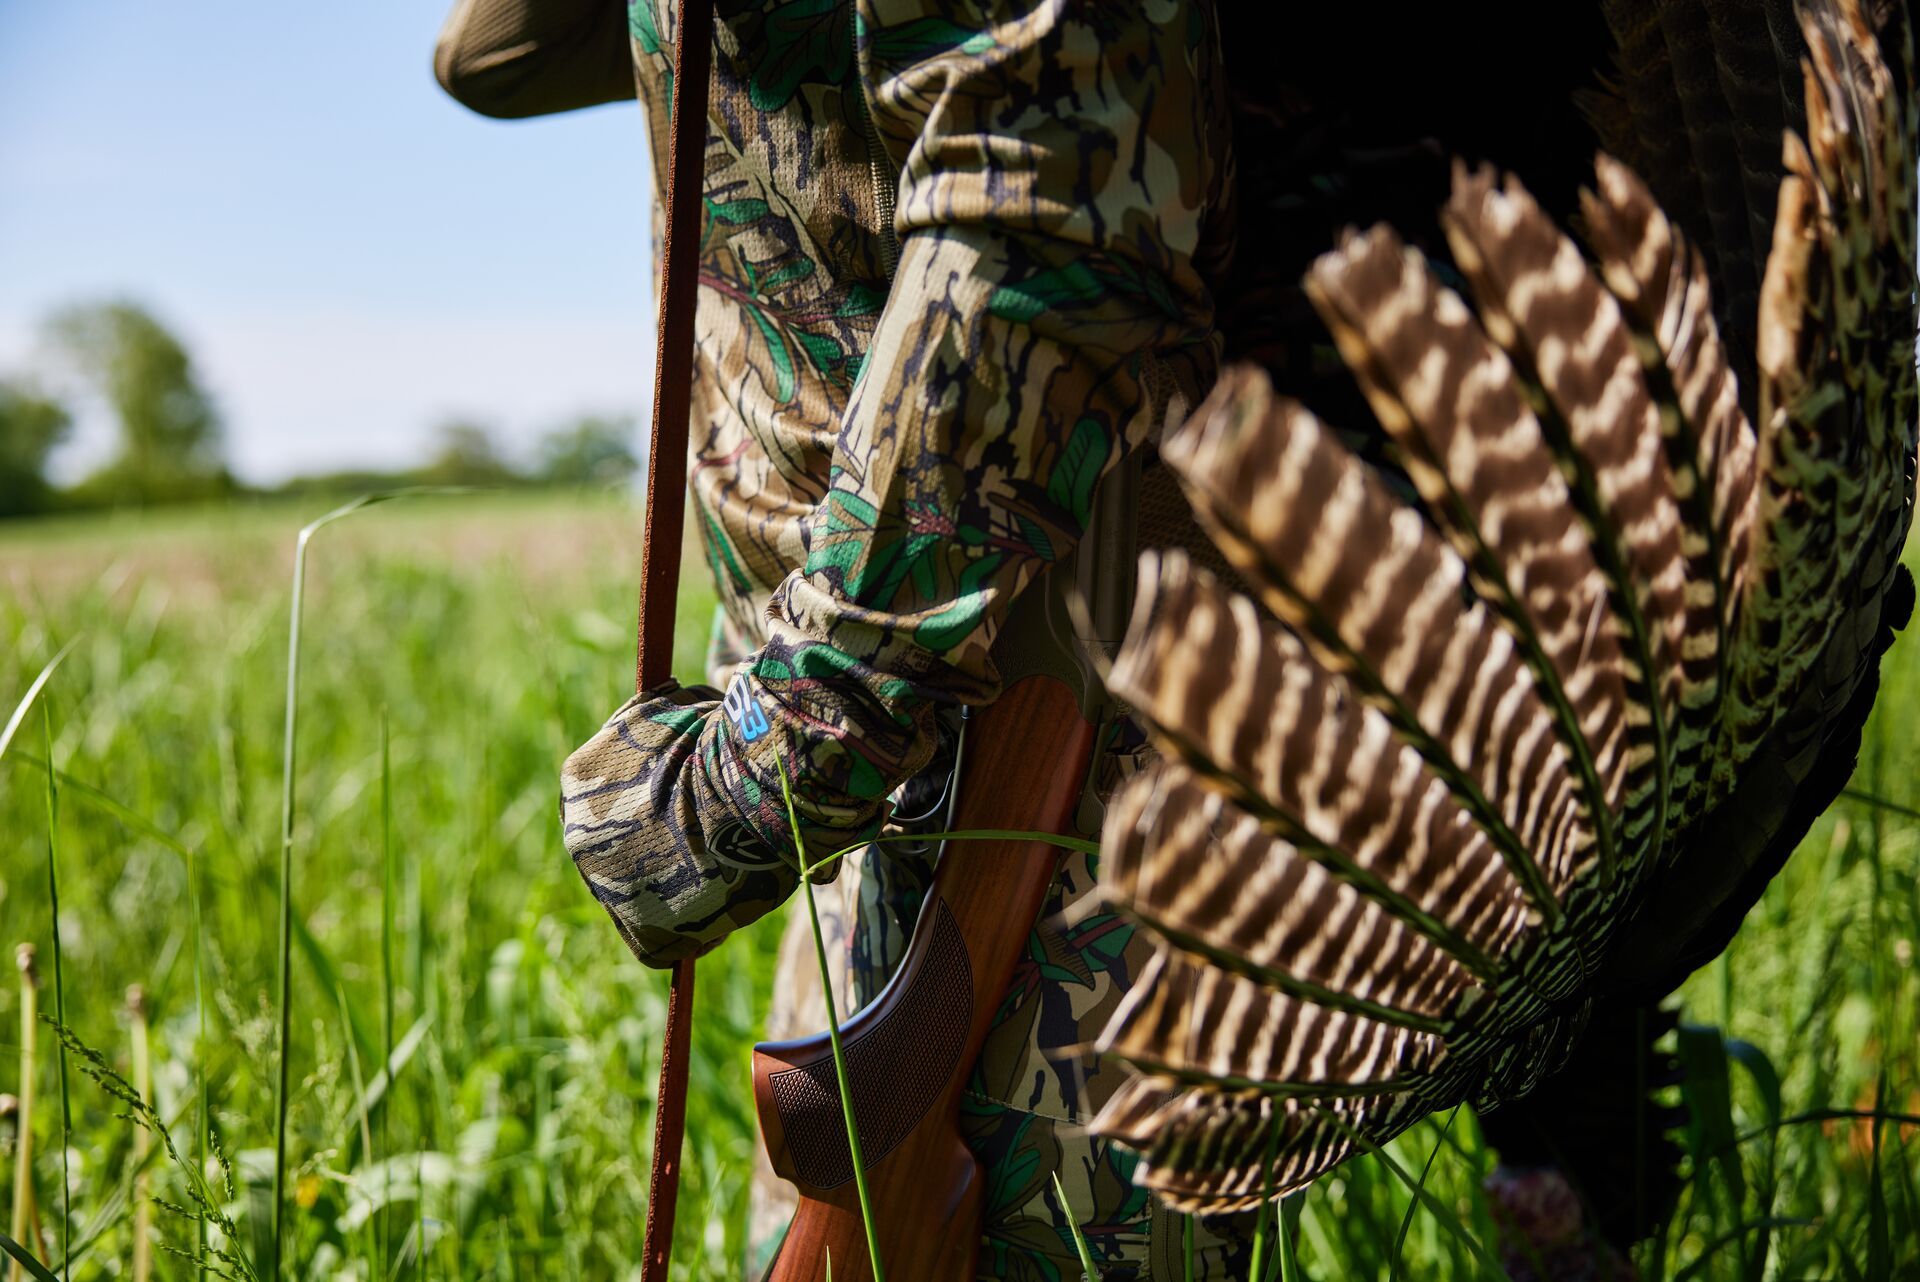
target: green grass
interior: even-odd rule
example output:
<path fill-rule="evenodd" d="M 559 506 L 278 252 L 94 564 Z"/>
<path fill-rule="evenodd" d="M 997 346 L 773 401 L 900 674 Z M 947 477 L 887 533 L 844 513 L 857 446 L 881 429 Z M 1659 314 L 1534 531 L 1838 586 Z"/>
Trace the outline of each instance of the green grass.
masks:
<path fill-rule="evenodd" d="M 665 977 L 633 964 L 559 847 L 555 809 L 556 765 L 629 691 L 638 546 L 635 513 L 617 501 L 519 497 L 437 498 L 356 515 L 314 541 L 306 588 L 293 830 L 286 1227 L 289 1277 L 627 1278 L 636 1272 Z M 126 986 L 148 991 L 156 1111 L 235 1231 L 212 1242 L 258 1267 L 269 1257 L 272 1216 L 281 759 L 292 538 L 317 507 L 275 505 L 0 527 L 0 712 L 9 711 L 57 649 L 76 643 L 43 692 L 58 770 L 57 884 L 67 1022 L 117 1072 L 131 1072 Z M 1678 1279 L 1920 1278 L 1920 1129 L 1831 1116 L 1821 1110 L 1919 1111 L 1920 820 L 1850 800 L 1820 823 L 1727 955 L 1685 989 L 1687 1018 L 1739 1039 L 1697 1038 L 1687 1048 L 1725 1104 L 1689 1138 L 1701 1155 L 1672 1232 L 1644 1261 L 1644 1276 Z M 1476 1187 L 1491 1161 L 1464 1111 L 1444 1137 L 1440 1118 L 1324 1181 L 1282 1217 L 1276 1263 L 1302 1278 L 1482 1278 L 1492 1228 Z M 748 1053 L 764 1018 L 779 921 L 771 919 L 702 961 L 676 1277 L 739 1277 L 753 1137 Z M 62 1160 L 71 1164 L 73 1278 L 128 1276 L 135 1144 L 123 1103 L 76 1073 L 69 1152 L 59 1146 L 58 1038 L 38 1039 L 35 1168 L 45 1258 L 58 1256 Z M 0 760 L 0 947 L 32 941 L 50 975 L 47 755 L 36 710 Z M 1896 646 L 1855 788 L 1920 808 L 1920 757 L 1907 724 L 1920 700 L 1920 644 Z M 680 672 L 697 672 L 708 608 L 690 565 Z M 156 1195 L 190 1208 L 192 1182 L 157 1149 L 147 1168 Z M 159 1243 L 194 1254 L 197 1218 L 156 1206 Z M 0 985 L 0 1031 L 19 1027 L 18 985 Z M 19 1092 L 12 1041 L 0 1043 L 0 1091 Z M 156 1277 L 196 1277 L 187 1259 L 159 1250 Z"/>

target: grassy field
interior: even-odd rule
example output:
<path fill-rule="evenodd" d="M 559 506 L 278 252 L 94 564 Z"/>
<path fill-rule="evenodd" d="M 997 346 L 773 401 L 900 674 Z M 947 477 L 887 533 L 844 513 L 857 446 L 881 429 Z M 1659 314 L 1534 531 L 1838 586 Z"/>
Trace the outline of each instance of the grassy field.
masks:
<path fill-rule="evenodd" d="M 637 1277 L 650 1100 L 665 979 L 632 963 L 559 848 L 555 810 L 556 764 L 629 690 L 638 527 L 631 508 L 607 498 L 428 498 L 371 510 L 320 533 L 309 564 L 295 790 L 287 1272 L 303 1278 Z M 263 1269 L 269 1246 L 274 1133 L 278 873 L 289 579 L 295 531 L 317 511 L 275 507 L 0 526 L 0 716 L 10 710 L 51 656 L 74 645 L 0 764 L 0 940 L 37 946 L 41 1010 L 55 1010 L 49 855 L 57 867 L 65 1023 L 115 1071 L 131 1078 L 142 1029 L 150 1044 L 152 1095 L 183 1160 L 143 1149 L 118 1102 L 67 1056 L 68 1146 L 60 1148 L 62 1080 L 51 1030 L 38 1028 L 30 1126 L 43 1255 L 57 1260 L 70 1240 L 74 1278 L 131 1276 L 139 1204 L 163 1247 L 192 1252 L 200 1226 L 184 1210 L 200 1189 L 237 1234 L 224 1248 Z M 1919 1112 L 1920 819 L 1854 799 L 1823 820 L 1722 960 L 1684 991 L 1686 1019 L 1727 1033 L 1695 1036 L 1691 1181 L 1671 1233 L 1644 1255 L 1645 1278 L 1920 1278 L 1920 1129 L 1827 1114 L 1834 1110 Z M 1493 1237 L 1477 1188 L 1489 1162 L 1465 1113 L 1445 1136 L 1436 1121 L 1322 1182 L 1294 1208 L 1298 1275 L 1316 1279 L 1499 1276 L 1477 1247 Z M 677 1278 L 739 1278 L 753 1137 L 747 1056 L 767 1007 L 779 920 L 769 919 L 702 962 L 688 1156 L 675 1258 Z M 1912 714 L 1920 697 L 1920 644 L 1897 645 L 1855 789 L 1903 806 L 1920 806 Z M 21 986 L 0 982 L 0 1089 L 20 1094 Z M 161 1249 L 154 1276 L 193 1278 L 194 1266 Z M 688 627 L 679 670 L 696 671 L 705 630 Z M 10 1206 L 18 1134 L 0 1125 Z M 684 619 L 706 617 L 694 568 Z M 1421 1204 L 1386 1162 L 1426 1182 Z M 130 1013 L 131 985 L 144 989 L 144 1023 Z"/>

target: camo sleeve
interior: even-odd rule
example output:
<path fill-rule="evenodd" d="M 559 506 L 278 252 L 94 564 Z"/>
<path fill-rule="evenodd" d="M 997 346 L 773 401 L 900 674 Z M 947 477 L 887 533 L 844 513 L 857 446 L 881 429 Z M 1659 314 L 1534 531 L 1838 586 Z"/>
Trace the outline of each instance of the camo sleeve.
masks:
<path fill-rule="evenodd" d="M 1083 533 L 1099 478 L 1210 385 L 1218 357 L 1202 247 L 1221 244 L 1216 226 L 1228 147 L 1214 131 L 1226 117 L 1206 8 L 1180 2 L 967 4 L 939 0 L 859 0 L 858 49 L 876 130 L 900 174 L 895 209 L 900 255 L 888 298 L 840 427 L 827 495 L 807 524 L 807 557 L 772 597 L 768 643 L 745 668 L 753 695 L 788 732 L 748 762 L 769 770 L 771 751 L 789 751 L 826 817 L 865 812 L 927 759 L 934 705 L 989 703 L 999 690 L 990 650 L 1011 602 L 1039 572 L 1068 553 Z"/>
<path fill-rule="evenodd" d="M 568 816 L 569 839 L 597 852 L 581 867 L 644 960 L 663 965 L 772 907 L 798 883 L 789 863 L 721 857 L 698 846 L 699 833 L 740 824 L 771 846 L 789 849 L 776 760 L 787 767 L 809 849 L 875 828 L 889 792 L 924 766 L 935 749 L 935 708 L 992 701 L 1000 683 L 989 652 L 1011 602 L 1039 572 L 1068 553 L 1083 533 L 1100 477 L 1204 393 L 1218 365 L 1206 253 L 1222 247 L 1220 193 L 1228 188 L 1227 116 L 1209 7 L 1177 0 L 1102 3 L 856 0 L 857 59 L 877 140 L 899 173 L 894 205 L 899 261 L 840 427 L 826 495 L 805 521 L 805 558 L 771 597 L 765 643 L 736 669 L 722 707 L 708 703 L 672 737 L 658 727 L 686 710 L 639 701 L 618 713 L 601 738 L 697 737 L 698 748 L 681 753 L 680 779 L 716 809 L 669 840 L 657 833 L 608 842 L 587 808 Z M 569 782 L 607 808 L 606 773 L 569 764 Z M 659 792 L 648 802 L 661 823 L 690 813 Z M 618 768 L 638 778 L 636 757 Z"/>

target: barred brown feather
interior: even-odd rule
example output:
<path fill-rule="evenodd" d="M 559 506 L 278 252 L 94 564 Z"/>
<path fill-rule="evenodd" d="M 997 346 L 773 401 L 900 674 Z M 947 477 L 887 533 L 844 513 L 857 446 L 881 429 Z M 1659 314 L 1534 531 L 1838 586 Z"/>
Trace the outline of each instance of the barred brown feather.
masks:
<path fill-rule="evenodd" d="M 1551 920 L 1559 915 L 1559 900 L 1594 844 L 1569 760 L 1518 647 L 1493 612 L 1463 599 L 1466 565 L 1362 463 L 1334 445 L 1314 416 L 1297 403 L 1274 397 L 1258 378 L 1237 378 L 1229 413 L 1195 416 L 1191 429 L 1167 443 L 1164 457 L 1182 472 L 1199 516 L 1244 577 L 1261 589 L 1265 603 L 1303 638 L 1319 663 L 1338 673 L 1385 714 L 1485 825 L 1539 911 Z"/>
<path fill-rule="evenodd" d="M 1740 406 L 1735 379 L 1719 337 L 1703 263 L 1685 237 L 1666 218 L 1643 183 L 1629 170 L 1604 154 L 1596 159 L 1596 188 L 1582 193 L 1582 212 L 1601 275 L 1634 330 L 1644 373 L 1659 412 L 1659 438 L 1667 452 L 1671 489 L 1682 516 L 1689 612 L 1680 672 L 1688 690 L 1676 743 L 1672 828 L 1682 827 L 1698 812 L 1706 792 L 1708 756 L 1723 689 L 1719 674 L 1752 519 L 1754 433 Z"/>
<path fill-rule="evenodd" d="M 1635 704 L 1627 691 L 1639 677 L 1620 645 L 1626 629 L 1537 416 L 1521 394 L 1510 360 L 1488 339 L 1463 299 L 1438 285 L 1425 263 L 1386 228 L 1377 228 L 1318 261 L 1306 286 L 1436 520 L 1472 569 L 1477 593 L 1506 614 L 1561 725 L 1561 737 L 1584 781 L 1587 811 L 1607 863 L 1618 844 L 1613 818 L 1629 782 Z M 1241 469 L 1236 458 L 1201 479 L 1216 485 Z M 1295 518 L 1315 519 L 1310 503 Z"/>
<path fill-rule="evenodd" d="M 1854 601 L 1858 583 L 1880 584 L 1896 556 L 1910 515 L 1914 442 L 1912 305 L 1914 102 L 1895 93 L 1892 75 L 1857 3 L 1812 6 L 1806 26 L 1807 140 L 1788 137 L 1774 239 L 1761 306 L 1757 523 L 1761 525 L 1729 671 L 1729 714 L 1722 722 L 1715 783 L 1722 793 L 1733 788 L 1735 773 L 1791 704 L 1836 632 L 1855 630 L 1846 620 L 1861 608 L 1877 620 L 1877 600 Z"/>
<path fill-rule="evenodd" d="M 1434 1031 L 1475 980 L 1449 953 L 1239 808 L 1175 763 L 1135 776 L 1109 804 L 1114 840 L 1103 852 L 1102 875 L 1107 886 L 1150 917 L 1150 927 L 1185 951 L 1306 998 Z"/>
<path fill-rule="evenodd" d="M 1710 672 L 1713 655 L 1688 663 L 1694 639 L 1717 634 L 1717 621 L 1688 597 L 1687 537 L 1674 496 L 1676 482 L 1662 447 L 1659 418 L 1618 304 L 1516 179 L 1497 186 L 1491 171 L 1459 174 L 1442 220 L 1457 263 L 1470 282 L 1491 335 L 1544 395 L 1548 442 L 1573 480 L 1569 488 L 1627 630 L 1622 644 L 1646 691 L 1639 699 L 1649 734 L 1639 747 L 1650 778 L 1647 792 L 1627 798 L 1622 860 L 1629 863 L 1656 849 L 1663 836 L 1676 763 L 1685 761 L 1686 739 L 1675 731 L 1681 708 L 1699 703 L 1703 672 Z"/>
<path fill-rule="evenodd" d="M 1170 753 L 1190 760 L 1209 781 L 1338 874 L 1367 889 L 1384 908 L 1449 949 L 1469 970 L 1487 971 L 1491 959 L 1512 946 L 1530 914 L 1528 899 L 1501 859 L 1494 842 L 1443 781 L 1379 712 L 1356 699 L 1344 678 L 1323 668 L 1299 641 L 1238 594 L 1222 592 L 1211 577 L 1172 551 L 1142 555 L 1136 614 L 1108 684 L 1147 718 Z M 1220 708 L 1262 708 L 1265 716 L 1233 720 L 1216 715 Z"/>
<path fill-rule="evenodd" d="M 1135 1179 L 1159 1191 L 1173 1206 L 1223 1212 L 1242 1209 L 1305 1186 L 1352 1151 L 1354 1133 L 1398 1131 L 1421 1115 L 1408 1096 L 1377 1093 L 1308 1100 L 1249 1089 L 1218 1091 L 1193 1089 L 1170 1077 L 1137 1076 L 1122 1085 L 1102 1111 L 1096 1125 L 1100 1132 L 1141 1153 Z"/>

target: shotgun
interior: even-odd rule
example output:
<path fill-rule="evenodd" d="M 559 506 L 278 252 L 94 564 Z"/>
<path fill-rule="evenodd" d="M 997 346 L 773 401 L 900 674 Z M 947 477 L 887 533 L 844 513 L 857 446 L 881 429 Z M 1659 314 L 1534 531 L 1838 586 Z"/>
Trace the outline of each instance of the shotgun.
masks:
<path fill-rule="evenodd" d="M 1041 842 L 967 841 L 942 854 L 904 959 L 881 995 L 841 1026 L 842 1039 L 885 1273 L 896 1282 L 971 1282 L 981 1235 L 982 1174 L 959 1132 L 958 1101 L 1058 868 L 1059 849 Z M 1106 478 L 1076 555 L 1035 582 L 1016 606 L 993 652 L 1004 683 L 1001 697 L 969 723 L 959 760 L 953 827 L 1097 835 L 1101 816 L 1091 783 L 1097 726 L 1117 715 L 1097 671 L 1123 631 L 1131 601 L 1137 455 Z M 873 1277 L 829 1039 L 824 1035 L 755 1047 L 755 1104 L 773 1170 L 799 1190 L 799 1207 L 768 1276 L 769 1282 L 821 1282 L 830 1261 L 835 1282 L 867 1282 Z M 1105 652 L 1095 656 L 1076 639 L 1086 635 Z"/>

